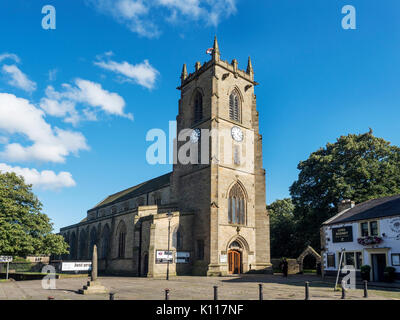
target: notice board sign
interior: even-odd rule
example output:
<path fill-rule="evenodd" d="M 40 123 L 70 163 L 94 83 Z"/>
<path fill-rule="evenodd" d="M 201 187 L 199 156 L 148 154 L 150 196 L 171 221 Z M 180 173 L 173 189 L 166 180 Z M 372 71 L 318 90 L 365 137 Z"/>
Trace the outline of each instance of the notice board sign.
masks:
<path fill-rule="evenodd" d="M 156 253 L 156 262 L 157 264 L 172 263 L 173 261 L 173 255 L 172 251 L 165 251 L 157 250 Z"/>
<path fill-rule="evenodd" d="M 3 263 L 8 263 L 13 261 L 13 257 L 11 256 L 0 256 L 0 262 Z"/>
<path fill-rule="evenodd" d="M 176 252 L 176 263 L 179 264 L 188 264 L 190 260 L 190 252 Z"/>
<path fill-rule="evenodd" d="M 92 266 L 92 262 L 62 262 L 62 265 L 61 270 L 64 271 L 90 271 Z"/>
<path fill-rule="evenodd" d="M 333 243 L 352 242 L 353 242 L 353 233 L 352 226 L 345 226 L 347 227 L 332 228 L 332 238 Z"/>

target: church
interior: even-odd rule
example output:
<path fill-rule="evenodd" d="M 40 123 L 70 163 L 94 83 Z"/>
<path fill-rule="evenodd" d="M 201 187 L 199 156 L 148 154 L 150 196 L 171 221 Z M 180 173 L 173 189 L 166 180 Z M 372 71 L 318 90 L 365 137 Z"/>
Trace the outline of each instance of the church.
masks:
<path fill-rule="evenodd" d="M 265 171 L 262 165 L 262 137 L 259 131 L 259 118 L 254 90 L 255 86 L 253 66 L 249 57 L 247 70 L 239 70 L 236 58 L 231 63 L 221 60 L 218 42 L 215 37 L 210 60 L 203 64 L 196 62 L 194 72 L 189 74 L 184 64 L 181 76 L 179 110 L 177 118 L 177 137 L 182 130 L 192 130 L 187 142 L 195 144 L 201 156 L 201 161 L 188 162 L 174 161 L 172 172 L 111 195 L 87 211 L 87 217 L 77 224 L 62 228 L 60 232 L 70 247 L 70 254 L 63 256 L 63 261 L 91 260 L 92 247 L 96 244 L 98 248 L 98 267 L 103 273 L 153 277 L 165 277 L 167 270 L 171 276 L 180 275 L 221 276 L 251 272 L 269 273 L 273 271 L 270 261 L 269 219 L 266 208 L 265 189 Z M 188 143 L 177 138 L 174 145 L 176 150 Z M 213 135 L 202 134 L 211 130 Z"/>

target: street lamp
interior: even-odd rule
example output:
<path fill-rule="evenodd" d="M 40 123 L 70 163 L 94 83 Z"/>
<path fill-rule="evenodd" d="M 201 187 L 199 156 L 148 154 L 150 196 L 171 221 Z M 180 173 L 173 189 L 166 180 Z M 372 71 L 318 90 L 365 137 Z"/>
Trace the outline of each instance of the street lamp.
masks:
<path fill-rule="evenodd" d="M 170 210 L 167 214 L 168 220 L 168 243 L 167 260 L 167 271 L 166 280 L 169 280 L 169 264 L 170 258 L 169 260 L 170 248 L 170 225 L 173 215 L 171 211 Z"/>

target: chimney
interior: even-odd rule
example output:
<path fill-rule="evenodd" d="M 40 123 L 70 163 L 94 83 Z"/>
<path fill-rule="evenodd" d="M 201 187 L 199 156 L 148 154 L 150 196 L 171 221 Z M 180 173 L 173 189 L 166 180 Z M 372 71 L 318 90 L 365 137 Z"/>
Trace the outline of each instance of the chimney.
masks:
<path fill-rule="evenodd" d="M 347 209 L 353 208 L 355 206 L 355 202 L 350 200 L 351 199 L 344 199 L 337 205 L 338 207 L 338 211 L 339 213 Z"/>

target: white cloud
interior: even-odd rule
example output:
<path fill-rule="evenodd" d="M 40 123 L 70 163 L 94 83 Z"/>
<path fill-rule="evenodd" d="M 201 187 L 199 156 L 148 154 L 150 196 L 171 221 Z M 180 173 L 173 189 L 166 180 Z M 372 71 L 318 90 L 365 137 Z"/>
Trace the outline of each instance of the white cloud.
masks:
<path fill-rule="evenodd" d="M 4 150 L 0 152 L 0 157 L 10 161 L 31 161 L 35 160 L 61 163 L 65 162 L 66 157 L 71 154 L 77 155 L 80 150 L 88 150 L 85 137 L 79 132 L 68 131 L 56 127 L 52 128 L 44 119 L 44 112 L 31 104 L 28 100 L 16 97 L 15 95 L 4 93 L 0 93 L 0 130 L 11 135 L 18 134 L 28 139 L 32 144 L 28 146 L 23 146 L 19 143 L 10 143 L 5 145 Z"/>
<path fill-rule="evenodd" d="M 76 183 L 72 177 L 71 173 L 67 172 L 59 172 L 57 175 L 54 171 L 48 170 L 39 171 L 35 169 L 16 167 L 12 167 L 4 163 L 0 163 L 0 172 L 13 172 L 18 175 L 24 177 L 26 184 L 32 184 L 35 188 L 52 189 L 59 189 L 65 187 L 72 187 L 76 185 Z"/>
<path fill-rule="evenodd" d="M 62 86 L 64 90 L 60 92 L 56 91 L 51 85 L 46 88 L 46 97 L 41 99 L 40 106 L 47 114 L 58 117 L 66 117 L 63 121 L 75 124 L 84 119 L 93 121 L 97 119 L 96 114 L 97 110 L 93 108 L 97 108 L 108 114 L 121 116 L 133 120 L 133 115 L 129 113 L 127 115 L 124 111 L 126 104 L 124 99 L 116 93 L 110 92 L 102 88 L 101 84 L 86 80 L 80 79 L 76 79 L 73 86 L 69 84 L 63 84 Z M 80 103 L 94 109 L 85 108 L 80 114 L 75 106 Z"/>
<path fill-rule="evenodd" d="M 28 92 L 31 92 L 36 90 L 36 83 L 28 79 L 28 77 L 15 65 L 3 65 L 2 71 L 7 74 L 12 78 L 7 82 L 11 85 L 24 90 Z"/>
<path fill-rule="evenodd" d="M 181 21 L 183 16 L 186 20 L 192 21 L 201 20 L 207 25 L 217 26 L 223 18 L 227 18 L 236 13 L 236 4 L 237 0 L 154 0 L 150 1 L 134 0 L 87 0 L 86 2 L 93 6 L 100 12 L 110 15 L 117 21 L 126 25 L 131 31 L 143 36 L 150 38 L 158 37 L 160 34 L 158 23 L 160 20 L 158 16 L 164 16 L 168 22 L 173 22 Z"/>
<path fill-rule="evenodd" d="M 100 67 L 114 72 L 121 75 L 125 76 L 127 79 L 147 88 L 150 89 L 154 88 L 155 83 L 157 77 L 159 73 L 155 68 L 151 66 L 148 60 L 145 60 L 141 63 L 133 65 L 125 61 L 120 63 L 111 60 L 107 61 L 97 61 L 93 63 Z"/>
<path fill-rule="evenodd" d="M 15 61 L 15 62 L 19 63 L 20 61 L 19 57 L 15 54 L 9 53 L 2 53 L 4 54 L 0 54 L 0 62 L 6 59 L 10 59 Z"/>

